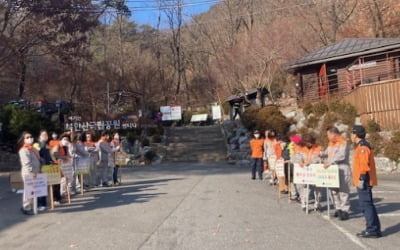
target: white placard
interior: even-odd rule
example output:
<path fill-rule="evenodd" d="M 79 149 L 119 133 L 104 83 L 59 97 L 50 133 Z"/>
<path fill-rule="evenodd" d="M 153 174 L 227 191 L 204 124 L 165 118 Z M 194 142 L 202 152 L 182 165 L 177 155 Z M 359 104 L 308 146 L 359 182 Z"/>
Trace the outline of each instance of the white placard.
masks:
<path fill-rule="evenodd" d="M 171 106 L 171 119 L 174 120 L 181 120 L 182 118 L 182 111 L 181 106 Z"/>
<path fill-rule="evenodd" d="M 195 114 L 197 115 L 192 115 L 191 120 L 191 122 L 198 122 L 207 121 L 208 114 Z"/>
<path fill-rule="evenodd" d="M 75 160 L 77 161 L 76 163 L 75 170 L 76 174 L 88 174 L 90 171 L 90 158 L 88 157 L 80 157 Z"/>
<path fill-rule="evenodd" d="M 214 120 L 220 120 L 222 117 L 221 113 L 221 109 L 220 105 L 215 105 L 213 106 L 212 107 L 212 115 Z"/>
<path fill-rule="evenodd" d="M 300 167 L 299 164 L 294 164 L 293 183 L 298 184 L 305 184 L 314 185 L 316 181 L 316 170 L 314 166 L 312 165 L 305 167 Z"/>
<path fill-rule="evenodd" d="M 277 161 L 276 159 L 275 166 L 275 170 L 278 178 L 279 177 L 285 177 L 284 170 L 284 159 L 278 159 Z"/>
<path fill-rule="evenodd" d="M 324 164 L 313 164 L 316 172 L 316 185 L 317 187 L 338 188 L 340 187 L 339 176 L 339 169 L 338 165 L 333 165 L 329 166 L 326 170 L 323 165 Z"/>
<path fill-rule="evenodd" d="M 48 196 L 47 181 L 47 174 L 37 174 L 36 178 L 33 177 L 33 175 L 28 175 L 24 176 L 24 197 L 27 199 L 31 199 L 31 198 Z"/>
<path fill-rule="evenodd" d="M 71 183 L 73 179 L 73 174 L 74 174 L 72 162 L 70 161 L 61 161 L 61 165 L 60 166 L 63 173 L 66 178 L 68 183 Z"/>
<path fill-rule="evenodd" d="M 171 113 L 171 107 L 169 106 L 161 106 L 160 108 L 160 112 L 164 114 L 169 113 Z"/>

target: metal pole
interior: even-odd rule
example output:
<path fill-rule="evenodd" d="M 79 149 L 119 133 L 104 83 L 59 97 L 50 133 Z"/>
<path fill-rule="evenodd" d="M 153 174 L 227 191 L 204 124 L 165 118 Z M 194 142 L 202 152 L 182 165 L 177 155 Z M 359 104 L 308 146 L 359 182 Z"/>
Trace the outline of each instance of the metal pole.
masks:
<path fill-rule="evenodd" d="M 306 214 L 309 214 L 309 184 L 307 184 L 307 186 L 306 191 L 307 189 L 306 193 L 307 197 L 306 198 Z"/>
<path fill-rule="evenodd" d="M 328 219 L 330 219 L 330 199 L 329 192 L 329 188 L 328 187 L 326 188 L 327 192 L 327 205 Z"/>

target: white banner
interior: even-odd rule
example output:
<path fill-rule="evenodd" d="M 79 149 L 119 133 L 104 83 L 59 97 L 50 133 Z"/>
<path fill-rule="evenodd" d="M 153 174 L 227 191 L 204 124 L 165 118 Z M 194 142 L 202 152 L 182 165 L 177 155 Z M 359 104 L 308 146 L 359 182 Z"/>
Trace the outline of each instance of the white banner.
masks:
<path fill-rule="evenodd" d="M 316 170 L 315 166 L 311 165 L 303 168 L 298 165 L 300 164 L 294 164 L 293 183 L 298 184 L 307 184 L 314 185 L 316 181 Z"/>
<path fill-rule="evenodd" d="M 284 170 L 284 159 L 278 159 L 280 160 L 276 160 L 275 166 L 275 170 L 277 175 L 277 177 L 285 177 Z"/>
<path fill-rule="evenodd" d="M 36 197 L 41 197 L 48 196 L 47 181 L 47 174 L 37 174 L 36 178 L 33 177 L 33 175 L 28 175 L 24 176 L 24 196 L 26 199 L 30 199 Z"/>
<path fill-rule="evenodd" d="M 71 183 L 73 179 L 73 174 L 74 174 L 73 170 L 73 166 L 71 161 L 61 161 L 61 165 L 60 165 L 62 172 L 66 178 L 67 179 L 67 183 Z"/>
<path fill-rule="evenodd" d="M 326 170 L 323 165 L 324 164 L 313 164 L 315 169 L 316 169 L 316 186 L 319 187 L 338 188 L 340 187 L 339 176 L 339 169 L 338 165 L 333 165 L 329 166 Z"/>

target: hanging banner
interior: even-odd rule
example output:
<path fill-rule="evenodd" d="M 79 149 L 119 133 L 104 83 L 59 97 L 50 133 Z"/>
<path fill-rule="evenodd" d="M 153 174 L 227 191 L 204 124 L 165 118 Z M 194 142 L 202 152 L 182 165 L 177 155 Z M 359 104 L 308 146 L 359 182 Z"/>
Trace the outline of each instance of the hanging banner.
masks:
<path fill-rule="evenodd" d="M 43 165 L 41 168 L 41 172 L 47 174 L 47 181 L 48 185 L 55 185 L 60 184 L 61 178 L 61 170 L 59 165 Z"/>
<path fill-rule="evenodd" d="M 33 175 L 28 175 L 24 176 L 24 197 L 27 199 L 31 199 L 31 198 L 48 196 L 47 181 L 47 174 L 37 174 L 37 176 L 33 178 Z"/>
<path fill-rule="evenodd" d="M 294 164 L 293 183 L 298 184 L 305 184 L 314 185 L 316 181 L 316 170 L 315 166 L 311 165 L 303 168 L 298 165 L 300 164 Z"/>
<path fill-rule="evenodd" d="M 315 169 L 316 173 L 316 183 L 315 183 L 317 187 L 340 188 L 339 177 L 339 170 L 338 165 L 332 165 L 327 168 L 326 170 L 323 165 L 324 164 L 312 164 Z"/>

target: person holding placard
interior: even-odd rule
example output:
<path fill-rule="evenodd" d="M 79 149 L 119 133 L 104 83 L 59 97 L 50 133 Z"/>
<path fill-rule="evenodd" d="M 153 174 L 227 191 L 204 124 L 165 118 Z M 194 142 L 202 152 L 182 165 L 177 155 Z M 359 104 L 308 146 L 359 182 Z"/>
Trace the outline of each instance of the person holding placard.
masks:
<path fill-rule="evenodd" d="M 78 166 L 79 168 L 78 164 L 82 164 L 79 162 L 84 162 L 84 161 L 89 159 L 89 153 L 85 150 L 85 146 L 83 141 L 85 140 L 86 134 L 84 133 L 79 133 L 75 135 L 74 134 L 72 146 L 73 145 L 72 157 L 73 155 L 73 164 L 76 174 Z M 80 183 L 80 189 L 84 188 L 84 183 Z"/>
<path fill-rule="evenodd" d="M 47 142 L 48 142 L 48 134 L 46 130 L 41 130 L 40 133 L 38 142 L 33 144 L 33 145 L 37 151 L 38 150 L 40 157 L 41 165 L 50 165 L 54 162 L 53 161 L 50 154 L 50 147 Z M 43 211 L 46 209 L 47 205 L 47 201 L 46 197 L 41 197 L 39 198 L 38 199 L 38 209 L 39 211 Z"/>
<path fill-rule="evenodd" d="M 359 197 L 359 203 L 366 221 L 366 229 L 360 233 L 357 234 L 358 237 L 367 238 L 377 238 L 382 237 L 380 221 L 373 201 L 372 188 L 377 185 L 377 179 L 374 155 L 374 153 L 370 145 L 366 140 L 366 132 L 364 127 L 357 125 L 353 127 L 351 136 L 352 142 L 357 145 L 354 153 L 353 164 L 353 185 L 357 188 L 357 192 Z"/>
<path fill-rule="evenodd" d="M 256 178 L 256 172 L 258 172 L 258 176 L 261 181 L 263 178 L 262 174 L 263 166 L 263 151 L 264 139 L 262 139 L 259 131 L 255 130 L 253 134 L 254 138 L 250 141 L 251 157 L 250 165 L 251 163 L 252 170 L 251 175 L 252 173 L 252 179 L 255 180 Z"/>
<path fill-rule="evenodd" d="M 62 165 L 62 162 L 68 162 L 72 160 L 71 152 L 70 147 L 70 135 L 66 133 L 65 133 L 59 138 L 61 139 L 58 145 L 55 146 L 52 150 L 52 158 L 54 163 Z M 65 197 L 65 194 L 69 192 L 67 190 L 69 187 L 68 181 L 69 182 L 73 181 L 71 180 L 67 180 L 67 176 L 63 172 L 62 182 L 61 180 L 60 188 L 60 192 L 62 197 Z"/>
<path fill-rule="evenodd" d="M 26 177 L 31 175 L 35 176 L 40 173 L 40 157 L 39 153 L 33 146 L 34 139 L 31 133 L 27 132 L 23 132 L 18 142 L 19 148 L 19 153 L 18 151 L 21 167 L 21 175 L 24 182 Z M 34 203 L 33 199 L 27 199 L 24 194 L 23 197 L 21 212 L 28 215 L 34 215 L 33 209 L 34 211 Z"/>
<path fill-rule="evenodd" d="M 290 197 L 289 197 L 291 201 L 299 202 L 300 200 L 298 189 L 296 184 L 293 183 L 294 175 L 294 163 L 296 156 L 299 152 L 301 147 L 300 146 L 301 140 L 302 142 L 302 137 L 298 135 L 294 135 L 289 137 L 288 139 L 285 135 L 284 139 L 285 143 L 282 147 L 283 147 L 282 156 L 284 158 L 285 162 L 285 177 L 286 185 L 289 187 L 290 184 Z"/>
<path fill-rule="evenodd" d="M 88 181 L 89 182 L 84 185 L 89 188 L 99 185 L 97 175 L 97 164 L 99 156 L 98 154 L 98 150 L 94 141 L 94 136 L 93 132 L 89 131 L 87 131 L 85 135 L 84 146 L 85 144 L 85 150 L 89 153 L 90 163 L 90 171 Z"/>
<path fill-rule="evenodd" d="M 113 151 L 110 144 L 110 135 L 108 131 L 103 131 L 101 135 L 101 138 L 97 144 L 97 148 L 99 149 L 99 160 L 97 164 L 98 165 L 100 184 L 101 182 L 103 187 L 108 187 L 109 185 L 109 163 L 109 155 L 114 152 Z"/>
<path fill-rule="evenodd" d="M 327 135 L 329 143 L 327 148 L 322 156 L 325 158 L 324 167 L 327 168 L 332 165 L 338 165 L 339 169 L 339 177 L 340 187 L 331 189 L 334 205 L 336 210 L 334 216 L 340 218 L 340 220 L 347 220 L 349 217 L 350 204 L 349 203 L 350 183 L 351 179 L 351 170 L 349 162 L 349 158 L 350 150 L 349 145 L 345 139 L 341 135 L 339 131 L 336 127 L 332 126 L 327 128 Z"/>
<path fill-rule="evenodd" d="M 275 161 L 276 161 L 276 151 L 275 153 L 277 143 L 276 136 L 276 132 L 273 130 L 267 130 L 265 133 L 266 138 L 265 138 L 263 146 L 263 162 L 264 160 L 266 164 L 264 167 L 264 171 L 270 170 L 271 174 L 270 185 L 276 185 L 277 183 L 277 178 L 275 170 L 273 168 L 272 164 L 269 163 Z"/>
<path fill-rule="evenodd" d="M 316 138 L 309 134 L 305 134 L 302 138 L 302 144 L 303 146 L 300 151 L 298 155 L 299 159 L 299 165 L 302 167 L 307 167 L 313 164 L 321 163 L 322 161 L 320 157 L 320 153 L 322 149 L 322 147 L 316 144 Z M 303 211 L 307 211 L 307 200 L 310 195 L 311 190 L 303 185 L 298 185 L 301 186 L 301 204 Z M 320 204 L 322 194 L 321 189 L 316 187 L 313 184 L 312 189 L 314 189 L 314 199 L 315 197 L 314 210 L 320 213 L 321 209 Z"/>
<path fill-rule="evenodd" d="M 113 159 L 114 157 L 114 163 L 115 161 L 115 153 L 120 151 L 120 137 L 118 132 L 116 133 L 115 133 L 111 142 L 111 146 L 114 151 L 115 151 L 112 155 Z M 113 171 L 113 183 L 114 185 L 118 185 L 120 184 L 118 180 L 118 171 L 120 166 L 119 166 L 115 164 Z"/>

